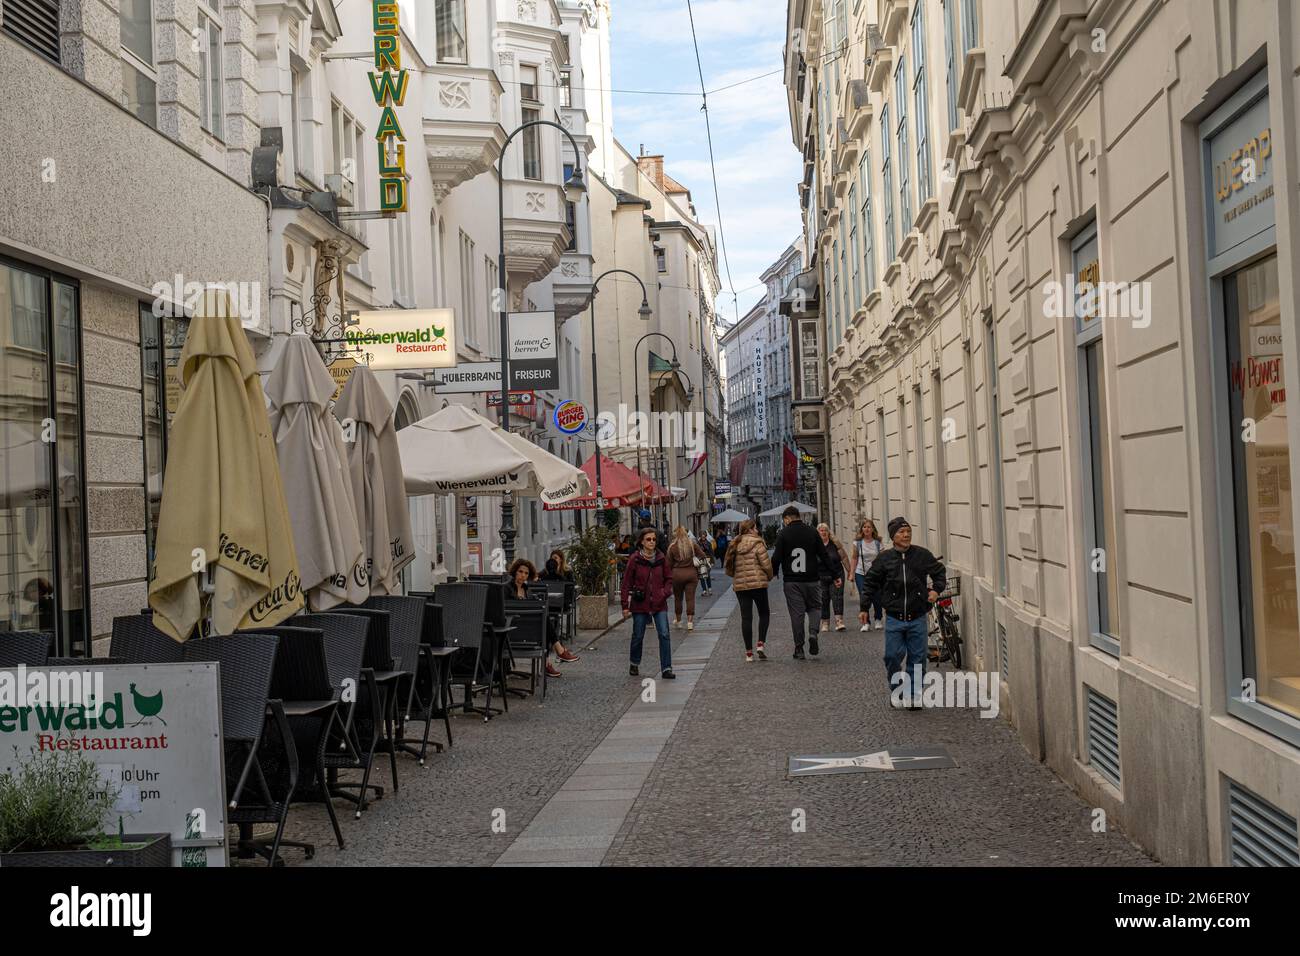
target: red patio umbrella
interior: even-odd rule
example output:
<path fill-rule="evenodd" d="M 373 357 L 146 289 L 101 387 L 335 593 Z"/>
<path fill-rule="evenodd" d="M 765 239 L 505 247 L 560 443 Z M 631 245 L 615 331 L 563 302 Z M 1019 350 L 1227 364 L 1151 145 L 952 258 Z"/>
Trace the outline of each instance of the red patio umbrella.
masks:
<path fill-rule="evenodd" d="M 594 490 L 590 495 L 574 498 L 557 505 L 544 505 L 544 510 L 593 510 L 624 507 L 645 504 L 655 504 L 671 500 L 671 494 L 647 476 L 639 476 L 633 469 L 600 455 L 602 503 L 598 505 L 598 499 Z M 597 457 L 593 455 L 580 467 L 590 480 L 593 489 L 597 486 L 595 470 Z"/>

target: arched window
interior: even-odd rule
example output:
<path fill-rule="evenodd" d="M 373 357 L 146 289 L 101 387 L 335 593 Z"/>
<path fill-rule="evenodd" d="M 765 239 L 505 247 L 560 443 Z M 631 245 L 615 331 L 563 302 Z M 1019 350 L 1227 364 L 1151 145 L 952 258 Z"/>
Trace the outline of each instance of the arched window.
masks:
<path fill-rule="evenodd" d="M 402 394 L 398 402 L 395 414 L 395 430 L 400 430 L 419 420 L 420 416 L 418 404 L 411 389 L 407 389 Z"/>

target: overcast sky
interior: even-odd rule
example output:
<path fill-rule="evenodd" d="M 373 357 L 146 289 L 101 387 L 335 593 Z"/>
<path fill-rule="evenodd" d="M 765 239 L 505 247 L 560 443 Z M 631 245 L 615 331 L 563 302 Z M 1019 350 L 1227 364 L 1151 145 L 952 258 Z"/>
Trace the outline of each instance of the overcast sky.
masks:
<path fill-rule="evenodd" d="M 763 295 L 759 277 L 801 232 L 797 189 L 802 161 L 792 142 L 781 70 L 785 30 L 786 0 L 692 0 L 706 88 L 710 91 L 769 72 L 774 75 L 708 96 L 721 205 L 723 234 L 741 315 Z M 691 190 L 701 220 L 718 224 L 704 118 L 700 110 L 699 83 L 686 0 L 611 0 L 614 89 L 689 91 L 693 96 L 614 94 L 615 135 L 634 156 L 644 144 L 647 153 L 664 153 L 666 172 Z M 735 320 L 727 272 L 720 250 L 718 266 L 723 293 L 717 303 L 719 315 L 729 323 Z"/>

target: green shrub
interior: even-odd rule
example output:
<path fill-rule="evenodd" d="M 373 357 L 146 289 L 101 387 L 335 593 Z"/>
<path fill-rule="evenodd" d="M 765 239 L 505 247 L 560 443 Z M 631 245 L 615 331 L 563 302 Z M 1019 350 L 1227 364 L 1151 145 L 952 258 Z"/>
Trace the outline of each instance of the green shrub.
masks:
<path fill-rule="evenodd" d="M 119 788 L 105 783 L 96 764 L 78 751 L 34 752 L 14 769 L 0 774 L 0 852 L 29 852 L 78 848 L 103 835 L 102 827 L 118 796 Z"/>
<path fill-rule="evenodd" d="M 615 554 L 612 548 L 616 535 L 614 531 L 599 524 L 588 528 L 569 549 L 569 562 L 581 596 L 601 596 L 606 594 L 609 577 L 615 571 Z"/>

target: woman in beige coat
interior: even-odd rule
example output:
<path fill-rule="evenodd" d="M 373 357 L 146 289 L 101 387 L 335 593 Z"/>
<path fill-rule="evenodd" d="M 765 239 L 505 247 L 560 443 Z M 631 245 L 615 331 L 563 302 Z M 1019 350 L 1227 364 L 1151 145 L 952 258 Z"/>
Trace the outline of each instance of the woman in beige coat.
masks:
<path fill-rule="evenodd" d="M 768 550 L 752 519 L 741 524 L 739 533 L 726 552 L 725 569 L 732 578 L 742 615 L 742 632 L 745 644 L 745 662 L 753 662 L 755 650 L 752 631 L 752 611 L 757 605 L 759 616 L 759 636 L 756 650 L 759 658 L 766 660 L 765 640 L 770 620 L 767 586 L 774 575 Z"/>

